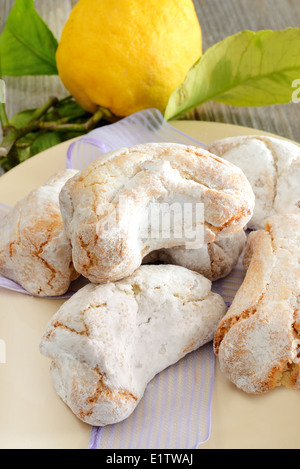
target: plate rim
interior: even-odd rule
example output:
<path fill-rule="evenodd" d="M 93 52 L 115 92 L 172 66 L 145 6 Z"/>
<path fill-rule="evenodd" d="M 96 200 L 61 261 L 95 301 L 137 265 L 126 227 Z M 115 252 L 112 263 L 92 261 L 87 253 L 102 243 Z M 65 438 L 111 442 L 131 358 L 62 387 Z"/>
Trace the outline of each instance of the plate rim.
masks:
<path fill-rule="evenodd" d="M 300 142 L 295 141 L 286 137 L 282 136 L 263 130 L 241 125 L 221 122 L 210 121 L 206 121 L 182 119 L 183 120 L 169 121 L 168 120 L 168 124 L 173 125 L 176 129 L 178 125 L 189 126 L 189 124 L 197 125 L 220 126 L 226 127 L 226 126 L 239 129 L 245 129 L 248 135 L 252 135 L 248 133 L 249 132 L 253 132 L 252 136 L 253 135 L 262 134 L 273 137 L 281 139 L 295 144 L 300 147 Z M 0 185 L 2 180 L 17 171 L 28 168 L 26 166 L 32 164 L 36 159 L 47 155 L 47 154 L 64 147 L 68 148 L 72 142 L 79 140 L 82 136 L 79 136 L 60 143 L 49 148 L 41 152 L 22 162 L 15 167 L 3 174 L 0 178 Z M 178 130 L 185 131 L 179 128 Z M 112 123 L 107 125 L 113 125 Z"/>

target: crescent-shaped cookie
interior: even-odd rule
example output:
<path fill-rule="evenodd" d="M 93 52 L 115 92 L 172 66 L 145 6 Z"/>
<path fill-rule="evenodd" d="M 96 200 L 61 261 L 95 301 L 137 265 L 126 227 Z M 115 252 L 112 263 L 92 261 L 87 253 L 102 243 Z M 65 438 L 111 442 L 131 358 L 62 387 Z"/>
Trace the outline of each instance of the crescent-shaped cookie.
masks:
<path fill-rule="evenodd" d="M 242 230 L 252 216 L 254 207 L 254 195 L 250 185 L 242 171 L 237 167 L 202 149 L 178 144 L 158 143 L 150 143 L 129 148 L 125 148 L 105 154 L 67 182 L 60 194 L 60 205 L 65 228 L 72 244 L 74 265 L 77 271 L 94 283 L 100 283 L 119 280 L 133 273 L 141 264 L 144 257 L 154 250 L 176 246 L 185 246 L 193 242 L 198 247 L 222 237 L 228 237 Z M 162 215 L 164 221 L 173 214 L 172 209 L 177 206 L 180 217 L 175 224 L 171 223 L 166 233 L 153 228 L 160 215 L 153 215 L 153 206 L 160 208 L 170 209 L 170 213 Z M 193 233 L 201 233 L 196 240 L 190 238 Z M 186 209 L 190 217 L 181 216 Z M 196 215 L 199 206 L 201 210 L 198 219 Z M 187 231 L 187 226 L 193 229 Z"/>
<path fill-rule="evenodd" d="M 147 385 L 154 376 L 186 355 L 213 339 L 214 333 L 220 320 L 225 313 L 227 308 L 221 296 L 211 292 L 211 282 L 201 275 L 179 266 L 165 265 L 147 265 L 141 267 L 131 276 L 117 282 L 100 285 L 89 284 L 77 292 L 72 298 L 65 302 L 49 323 L 40 342 L 40 352 L 51 359 L 51 377 L 57 393 L 79 419 L 91 425 L 102 426 L 122 421 L 132 413 L 142 398 Z"/>

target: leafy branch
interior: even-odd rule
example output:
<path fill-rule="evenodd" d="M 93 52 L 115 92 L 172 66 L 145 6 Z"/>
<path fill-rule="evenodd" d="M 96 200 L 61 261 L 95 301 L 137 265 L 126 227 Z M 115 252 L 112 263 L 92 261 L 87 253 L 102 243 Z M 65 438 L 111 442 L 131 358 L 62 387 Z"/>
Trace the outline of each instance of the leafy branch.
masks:
<path fill-rule="evenodd" d="M 104 118 L 109 119 L 113 118 L 112 114 L 107 110 L 103 108 L 99 108 L 95 114 L 90 117 L 85 123 L 75 123 L 69 122 L 74 119 L 74 115 L 67 116 L 55 121 L 47 121 L 47 113 L 49 110 L 57 105 L 62 104 L 65 100 L 60 101 L 54 97 L 48 100 L 43 106 L 33 111 L 30 119 L 23 127 L 17 128 L 13 126 L 7 118 L 4 105 L 2 103 L 2 111 L 0 114 L 0 118 L 4 136 L 1 144 L 0 151 L 3 156 L 7 156 L 13 145 L 20 139 L 28 134 L 42 130 L 57 132 L 75 132 L 84 133 L 91 130 Z M 46 115 L 45 119 L 42 118 Z"/>
<path fill-rule="evenodd" d="M 7 170 L 13 167 L 28 158 L 54 145 L 62 142 L 76 136 L 82 135 L 92 130 L 96 127 L 111 122 L 115 122 L 115 117 L 106 109 L 99 107 L 95 114 L 90 114 L 83 110 L 71 97 L 59 100 L 55 97 L 51 97 L 44 105 L 37 109 L 22 111 L 9 120 L 7 116 L 4 102 L 0 106 L 0 120 L 3 133 L 3 139 L 0 145 L 0 164 Z"/>

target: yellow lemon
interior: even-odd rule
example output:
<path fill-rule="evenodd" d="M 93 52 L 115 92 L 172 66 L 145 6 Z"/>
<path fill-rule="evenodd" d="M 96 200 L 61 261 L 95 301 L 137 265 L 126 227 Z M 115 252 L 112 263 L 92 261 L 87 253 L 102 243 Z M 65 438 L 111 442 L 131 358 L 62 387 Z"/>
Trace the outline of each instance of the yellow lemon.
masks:
<path fill-rule="evenodd" d="M 126 116 L 143 109 L 154 107 L 164 112 L 171 94 L 184 80 L 189 70 L 200 57 L 202 53 L 202 41 L 201 30 L 192 0 L 80 0 L 73 10 L 63 30 L 57 53 L 57 65 L 60 77 L 65 86 L 82 107 L 91 112 L 95 112 L 98 106 L 105 107 L 118 116 Z"/>

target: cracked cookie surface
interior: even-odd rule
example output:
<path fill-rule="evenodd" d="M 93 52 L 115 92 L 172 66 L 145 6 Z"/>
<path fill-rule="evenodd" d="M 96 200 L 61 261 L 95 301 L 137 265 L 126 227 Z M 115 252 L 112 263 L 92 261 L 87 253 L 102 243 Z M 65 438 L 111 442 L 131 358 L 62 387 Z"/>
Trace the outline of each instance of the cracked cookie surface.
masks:
<path fill-rule="evenodd" d="M 249 393 L 260 394 L 271 390 L 280 385 L 300 390 L 300 371 L 299 348 L 300 343 L 299 314 L 300 284 L 300 215 L 294 214 L 274 216 L 267 220 L 265 229 L 250 233 L 248 240 L 244 261 L 247 271 L 245 279 L 227 313 L 221 321 L 215 334 L 214 343 L 215 353 L 218 355 L 221 369 L 230 380 L 239 388 Z"/>
<path fill-rule="evenodd" d="M 53 176 L 43 185 L 29 194 L 17 203 L 1 221 L 0 238 L 0 274 L 16 282 L 34 296 L 58 296 L 66 293 L 72 280 L 78 277 L 73 266 L 72 260 L 71 245 L 64 231 L 59 204 L 59 192 L 68 179 L 75 175 L 78 171 L 66 170 Z"/>
<path fill-rule="evenodd" d="M 277 214 L 294 213 L 300 211 L 300 147 L 293 143 L 285 140 L 267 136 L 254 136 L 229 137 L 212 143 L 208 146 L 209 151 L 240 167 L 245 174 L 251 185 L 255 195 L 255 207 L 253 216 L 248 224 L 248 228 L 253 229 L 263 229 L 265 221 L 270 217 Z"/>
<path fill-rule="evenodd" d="M 40 343 L 40 352 L 51 359 L 51 375 L 57 393 L 72 410 L 77 417 L 89 424 L 102 426 L 122 421 L 133 412 L 143 395 L 148 382 L 159 372 L 178 361 L 187 354 L 212 340 L 218 324 L 227 309 L 223 299 L 217 294 L 211 292 L 211 282 L 201 275 L 179 266 L 164 265 L 154 266 L 142 266 L 131 276 L 118 282 L 101 285 L 89 284 L 79 291 L 61 307 L 48 325 Z"/>
<path fill-rule="evenodd" d="M 215 281 L 228 275 L 236 265 L 245 246 L 246 240 L 246 232 L 242 230 L 228 238 L 221 238 L 220 240 L 205 245 L 199 249 L 187 249 L 181 246 L 152 252 L 143 259 L 143 264 L 153 263 L 159 261 L 166 264 L 170 264 L 182 266 L 199 273 L 203 275 L 211 281 Z"/>
<path fill-rule="evenodd" d="M 135 271 L 141 264 L 144 257 L 154 250 L 186 245 L 191 241 L 185 233 L 185 228 L 191 223 L 195 232 L 198 228 L 203 230 L 203 236 L 198 247 L 222 237 L 228 237 L 243 229 L 253 214 L 254 204 L 254 195 L 250 185 L 242 171 L 235 166 L 202 149 L 178 144 L 156 143 L 126 147 L 104 155 L 66 183 L 60 195 L 60 205 L 66 231 L 72 243 L 74 264 L 77 271 L 94 283 L 119 280 Z M 153 203 L 172 207 L 176 204 L 183 208 L 185 204 L 190 204 L 194 211 L 197 204 L 204 206 L 204 220 L 194 221 L 182 219 L 175 228 L 171 226 L 167 236 L 157 232 L 152 236 L 153 223 L 149 214 Z M 181 227 L 181 236 L 176 235 Z"/>

